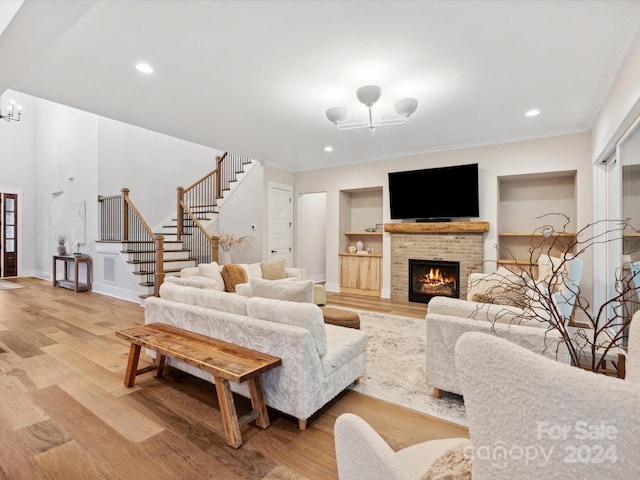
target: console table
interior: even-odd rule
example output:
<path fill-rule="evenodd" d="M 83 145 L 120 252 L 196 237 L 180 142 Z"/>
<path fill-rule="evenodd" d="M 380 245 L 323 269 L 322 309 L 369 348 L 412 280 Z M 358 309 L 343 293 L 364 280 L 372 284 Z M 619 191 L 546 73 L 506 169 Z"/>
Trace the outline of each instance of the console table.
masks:
<path fill-rule="evenodd" d="M 91 279 L 92 261 L 90 255 L 53 255 L 53 285 L 70 289 L 76 292 L 89 291 L 91 290 Z M 57 265 L 58 261 L 62 261 L 64 264 L 64 279 L 57 279 Z M 79 267 L 82 262 L 86 265 L 86 275 L 84 283 L 80 282 L 79 277 Z M 69 269 L 70 263 L 74 269 L 74 275 L 73 279 L 69 279 Z"/>

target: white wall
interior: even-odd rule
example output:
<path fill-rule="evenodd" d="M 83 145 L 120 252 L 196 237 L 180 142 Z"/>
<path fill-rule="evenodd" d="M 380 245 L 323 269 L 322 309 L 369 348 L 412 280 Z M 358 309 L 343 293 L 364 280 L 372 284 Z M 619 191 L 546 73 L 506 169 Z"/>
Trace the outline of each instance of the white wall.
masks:
<path fill-rule="evenodd" d="M 98 187 L 100 196 L 118 195 L 123 187 L 129 187 L 131 199 L 152 228 L 160 223 L 171 214 L 175 215 L 177 198 L 176 187 L 181 186 L 186 188 L 214 169 L 216 155 L 221 155 L 221 151 L 213 149 L 117 121 L 98 116 Z"/>
<path fill-rule="evenodd" d="M 43 100 L 37 100 L 37 125 L 35 148 L 34 174 L 36 189 L 36 227 L 38 232 L 34 253 L 38 275 L 50 278 L 52 257 L 56 250 L 54 236 L 63 233 L 68 237 L 67 250 L 71 252 L 72 232 L 77 229 L 77 220 L 73 215 L 73 202 L 82 201 L 86 202 L 86 243 L 81 249 L 82 253 L 95 254 L 95 244 L 97 229 L 97 117 L 88 113 Z M 63 232 L 53 232 L 51 213 L 54 193 L 63 192 Z"/>
<path fill-rule="evenodd" d="M 234 189 L 232 194 L 227 198 L 219 209 L 220 214 L 218 222 L 219 233 L 232 233 L 239 237 L 249 235 L 253 238 L 246 245 L 233 246 L 230 252 L 233 263 L 255 263 L 263 260 L 263 249 L 262 234 L 265 229 L 263 218 L 264 205 L 261 201 L 264 184 L 264 168 L 258 163 L 247 174 L 240 184 Z M 256 226 L 255 230 L 251 229 L 252 224 Z"/>
<path fill-rule="evenodd" d="M 497 242 L 497 210 L 498 202 L 497 189 L 499 176 L 547 172 L 562 170 L 576 170 L 577 226 L 583 226 L 591 221 L 592 212 L 590 138 L 588 132 L 533 140 L 458 150 L 430 153 L 385 160 L 376 162 L 295 173 L 296 192 L 300 195 L 320 191 L 327 191 L 327 230 L 326 234 L 327 288 L 336 291 L 339 285 L 338 261 L 340 222 L 339 216 L 340 190 L 383 186 L 383 223 L 390 223 L 387 172 L 394 171 L 427 168 L 472 163 L 479 163 L 480 201 L 480 219 L 490 223 L 490 232 L 485 235 L 484 250 L 485 259 L 496 259 L 494 246 Z M 388 297 L 390 285 L 390 250 L 389 234 L 384 234 L 383 296 Z M 590 259 L 585 257 L 584 292 L 590 292 L 592 265 Z"/>
<path fill-rule="evenodd" d="M 605 160 L 608 153 L 613 151 L 617 142 L 640 112 L 640 32 L 636 37 L 598 115 L 591 132 L 592 140 L 591 150 L 593 161 Z"/>
<path fill-rule="evenodd" d="M 8 90 L 2 95 L 5 105 L 12 99 L 22 106 L 24 113 L 20 122 L 10 122 L 0 120 L 0 193 L 18 193 L 18 275 L 32 275 L 36 267 L 35 259 L 33 254 L 36 239 L 35 204 L 35 184 L 33 175 L 35 158 L 35 136 L 37 119 L 35 113 L 35 101 L 32 97 Z"/>

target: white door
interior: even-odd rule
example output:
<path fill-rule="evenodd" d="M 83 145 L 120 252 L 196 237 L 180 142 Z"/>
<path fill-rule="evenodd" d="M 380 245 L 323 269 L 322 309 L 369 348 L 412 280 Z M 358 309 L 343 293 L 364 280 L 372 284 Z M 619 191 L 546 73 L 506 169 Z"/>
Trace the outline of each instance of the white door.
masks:
<path fill-rule="evenodd" d="M 268 242 L 269 260 L 276 261 L 284 258 L 286 267 L 293 267 L 293 187 L 290 185 L 286 185 L 273 182 L 269 182 L 268 202 L 269 202 Z"/>

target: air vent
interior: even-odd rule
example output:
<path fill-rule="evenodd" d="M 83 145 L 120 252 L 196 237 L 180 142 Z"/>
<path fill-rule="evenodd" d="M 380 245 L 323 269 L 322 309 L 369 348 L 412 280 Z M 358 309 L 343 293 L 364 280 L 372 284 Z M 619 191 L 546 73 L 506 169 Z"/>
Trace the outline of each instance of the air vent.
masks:
<path fill-rule="evenodd" d="M 115 267 L 115 257 L 110 255 L 104 255 L 103 274 L 103 280 L 109 282 L 114 282 L 114 284 L 116 280 Z"/>

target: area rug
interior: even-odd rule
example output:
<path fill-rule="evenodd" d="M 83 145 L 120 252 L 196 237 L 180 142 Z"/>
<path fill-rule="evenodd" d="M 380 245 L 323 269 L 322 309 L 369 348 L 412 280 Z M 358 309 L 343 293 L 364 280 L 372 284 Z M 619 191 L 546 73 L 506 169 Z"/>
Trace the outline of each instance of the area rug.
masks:
<path fill-rule="evenodd" d="M 440 399 L 433 398 L 433 389 L 426 385 L 426 356 L 425 352 L 426 338 L 425 320 L 367 311 L 358 310 L 361 322 L 361 330 L 367 333 L 369 337 L 367 352 L 367 371 L 360 383 L 349 387 L 354 391 L 433 416 L 459 425 L 468 426 L 462 396 L 444 393 Z"/>
<path fill-rule="evenodd" d="M 24 288 L 24 286 L 8 281 L 4 280 L 0 280 L 0 290 L 7 289 L 11 289 Z"/>

